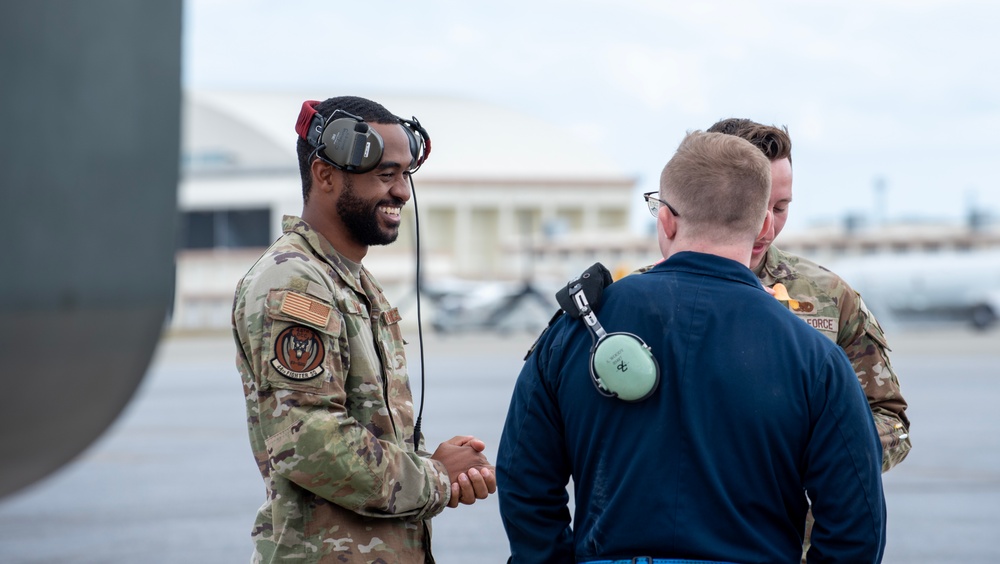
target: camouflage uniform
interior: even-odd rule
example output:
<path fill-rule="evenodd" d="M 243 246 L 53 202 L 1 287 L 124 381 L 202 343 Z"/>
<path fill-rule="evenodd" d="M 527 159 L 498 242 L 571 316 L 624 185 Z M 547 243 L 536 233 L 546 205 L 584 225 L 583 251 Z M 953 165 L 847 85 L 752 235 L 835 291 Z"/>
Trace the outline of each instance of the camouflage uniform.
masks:
<path fill-rule="evenodd" d="M 356 275 L 325 238 L 298 217 L 285 216 L 282 236 L 268 249 L 237 286 L 233 312 L 234 336 L 238 344 L 237 365 L 243 380 L 251 446 L 266 487 L 267 499 L 259 511 L 252 534 L 256 549 L 253 561 L 396 563 L 431 562 L 429 518 L 441 512 L 450 499 L 450 481 L 445 466 L 414 446 L 413 409 L 397 309 L 390 307 L 380 287 L 367 270 L 355 264 Z"/>
<path fill-rule="evenodd" d="M 847 354 L 870 405 L 883 449 L 882 471 L 886 472 L 905 458 L 912 446 L 908 435 L 909 421 L 905 412 L 907 404 L 900 392 L 899 384 L 888 357 L 889 348 L 879 323 L 869 311 L 858 293 L 836 274 L 806 259 L 782 251 L 772 245 L 756 272 L 764 286 L 773 287 L 777 282 L 784 285 L 790 298 L 788 305 L 795 314 L 838 344 Z"/>

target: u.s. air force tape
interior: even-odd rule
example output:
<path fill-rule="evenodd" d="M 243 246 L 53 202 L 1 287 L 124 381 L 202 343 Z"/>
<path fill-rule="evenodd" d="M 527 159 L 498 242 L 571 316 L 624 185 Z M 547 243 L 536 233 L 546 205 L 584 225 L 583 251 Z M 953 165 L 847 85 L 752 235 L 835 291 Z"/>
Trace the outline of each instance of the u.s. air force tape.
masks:
<path fill-rule="evenodd" d="M 296 380 L 306 380 L 314 378 L 323 372 L 322 364 L 325 356 L 325 350 L 322 340 L 314 329 L 301 325 L 292 325 L 281 331 L 275 339 L 274 351 L 275 357 L 269 362 L 277 371 L 288 378 Z"/>

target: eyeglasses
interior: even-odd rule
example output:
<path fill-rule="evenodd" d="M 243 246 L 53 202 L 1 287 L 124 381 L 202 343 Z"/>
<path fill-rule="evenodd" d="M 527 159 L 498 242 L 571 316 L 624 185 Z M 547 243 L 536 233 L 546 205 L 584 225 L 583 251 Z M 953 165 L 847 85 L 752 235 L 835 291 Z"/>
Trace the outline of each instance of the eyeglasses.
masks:
<path fill-rule="evenodd" d="M 642 195 L 647 204 L 649 211 L 654 218 L 657 217 L 660 206 L 663 205 L 667 207 L 674 217 L 679 217 L 679 213 L 667 202 L 655 196 L 659 192 L 649 192 Z"/>

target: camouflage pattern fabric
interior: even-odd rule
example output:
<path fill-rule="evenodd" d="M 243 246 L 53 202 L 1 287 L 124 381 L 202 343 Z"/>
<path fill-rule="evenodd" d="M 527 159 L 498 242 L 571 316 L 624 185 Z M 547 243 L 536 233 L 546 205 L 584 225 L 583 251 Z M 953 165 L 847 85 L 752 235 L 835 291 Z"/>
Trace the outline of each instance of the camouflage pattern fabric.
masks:
<path fill-rule="evenodd" d="M 881 326 L 865 305 L 860 295 L 836 274 L 811 261 L 782 251 L 771 245 L 757 273 L 762 283 L 769 288 L 779 283 L 786 288 L 789 299 L 785 302 L 795 314 L 838 344 L 847 354 L 870 405 L 883 449 L 882 471 L 886 472 L 904 459 L 910 450 L 909 428 L 910 424 L 905 412 L 907 404 L 901 394 L 898 380 L 889 360 L 889 349 Z"/>
<path fill-rule="evenodd" d="M 255 549 L 253 562 L 431 563 L 429 519 L 445 508 L 451 496 L 447 469 L 414 444 L 413 407 L 397 310 L 390 306 L 372 275 L 362 267 L 358 279 L 328 241 L 297 216 L 283 217 L 283 235 L 268 249 L 237 286 L 233 310 L 234 336 L 238 346 L 237 365 L 243 381 L 251 446 L 266 487 L 266 500 L 258 513 L 252 533 Z"/>

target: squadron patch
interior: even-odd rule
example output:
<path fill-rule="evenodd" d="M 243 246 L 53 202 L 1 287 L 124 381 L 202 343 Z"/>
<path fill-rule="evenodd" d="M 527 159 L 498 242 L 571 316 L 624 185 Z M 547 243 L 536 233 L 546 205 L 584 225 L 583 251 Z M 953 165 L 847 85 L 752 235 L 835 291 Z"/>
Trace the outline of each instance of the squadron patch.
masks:
<path fill-rule="evenodd" d="M 293 325 L 280 332 L 275 341 L 274 351 L 275 357 L 269 362 L 277 371 L 290 379 L 299 380 L 306 380 L 314 378 L 323 372 L 322 364 L 325 356 L 324 344 L 315 330 L 301 325 Z"/>

